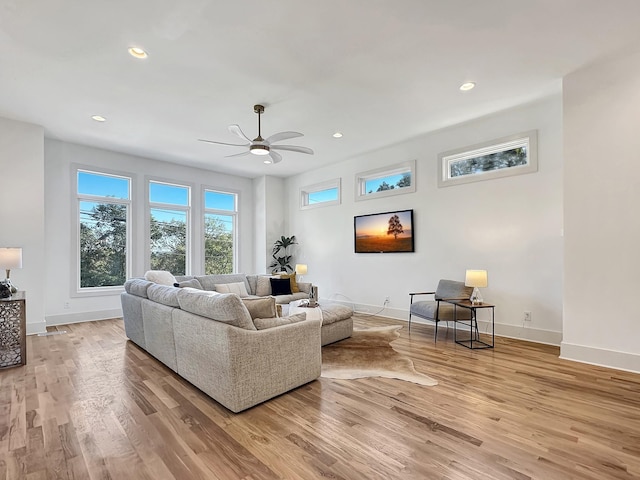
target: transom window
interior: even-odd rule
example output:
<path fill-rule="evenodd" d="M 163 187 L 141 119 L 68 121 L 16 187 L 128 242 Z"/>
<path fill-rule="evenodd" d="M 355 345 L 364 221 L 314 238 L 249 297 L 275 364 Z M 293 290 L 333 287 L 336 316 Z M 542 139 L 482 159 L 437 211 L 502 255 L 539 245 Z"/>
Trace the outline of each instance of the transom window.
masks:
<path fill-rule="evenodd" d="M 445 152 L 439 155 L 439 176 L 438 183 L 440 187 L 528 173 L 537 171 L 537 131 L 529 131 L 476 145 Z"/>
<path fill-rule="evenodd" d="M 149 181 L 149 228 L 150 266 L 151 270 L 166 270 L 175 275 L 186 275 L 188 271 L 189 243 L 190 187 L 156 181 Z"/>
<path fill-rule="evenodd" d="M 77 210 L 78 233 L 77 238 L 77 267 L 76 287 L 78 292 L 83 292 L 104 290 L 109 291 L 115 288 L 121 288 L 129 276 L 130 254 L 130 242 L 131 178 L 128 177 L 77 169 L 76 174 Z"/>
<path fill-rule="evenodd" d="M 301 209 L 313 208 L 320 206 L 326 206 L 340 204 L 341 198 L 341 185 L 340 178 L 335 179 L 301 188 L 300 195 Z"/>
<path fill-rule="evenodd" d="M 236 233 L 237 211 L 237 194 L 206 189 L 204 189 L 204 252 L 205 274 L 213 274 L 234 273 L 236 264 Z"/>
<path fill-rule="evenodd" d="M 356 200 L 360 200 L 415 192 L 415 160 L 364 172 L 356 175 Z"/>

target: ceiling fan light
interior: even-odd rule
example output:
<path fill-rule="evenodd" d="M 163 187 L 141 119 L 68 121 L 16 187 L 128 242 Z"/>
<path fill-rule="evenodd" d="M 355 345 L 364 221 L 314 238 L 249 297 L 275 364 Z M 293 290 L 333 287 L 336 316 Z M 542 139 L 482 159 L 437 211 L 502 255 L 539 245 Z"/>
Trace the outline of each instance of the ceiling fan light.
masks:
<path fill-rule="evenodd" d="M 252 154 L 259 155 L 268 155 L 269 153 L 269 147 L 266 145 L 255 144 L 250 146 L 250 151 Z"/>

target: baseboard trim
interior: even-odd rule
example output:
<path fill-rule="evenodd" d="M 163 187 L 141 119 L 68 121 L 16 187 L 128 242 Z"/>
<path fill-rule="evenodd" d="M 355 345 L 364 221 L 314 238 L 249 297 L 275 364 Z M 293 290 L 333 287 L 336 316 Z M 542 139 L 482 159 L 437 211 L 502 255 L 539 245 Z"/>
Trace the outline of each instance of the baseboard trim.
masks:
<path fill-rule="evenodd" d="M 107 310 L 64 314 L 50 315 L 45 317 L 46 323 L 47 326 L 60 325 L 84 322 L 88 321 L 103 320 L 122 317 L 122 309 L 111 309 Z"/>
<path fill-rule="evenodd" d="M 562 332 L 556 331 L 531 328 L 515 325 L 495 323 L 495 335 L 503 337 L 511 338 L 556 346 L 560 346 L 562 339 Z M 356 304 L 339 301 L 335 303 L 343 303 L 349 306 L 354 306 L 354 310 L 357 314 L 364 315 L 373 315 L 408 322 L 408 311 L 403 309 L 388 308 L 380 306 L 363 304 Z M 490 322 L 479 320 L 478 324 L 482 333 L 491 332 Z M 428 325 L 433 325 L 433 323 L 416 317 L 412 317 L 412 323 L 420 323 Z M 439 324 L 439 328 L 446 328 L 446 322 Z"/>
<path fill-rule="evenodd" d="M 561 347 L 560 358 L 587 364 L 620 370 L 636 373 L 640 373 L 640 355 L 638 354 L 610 350 L 562 342 Z"/>
<path fill-rule="evenodd" d="M 32 335 L 46 332 L 46 322 L 44 321 L 40 322 L 26 323 L 26 334 L 28 335 Z"/>

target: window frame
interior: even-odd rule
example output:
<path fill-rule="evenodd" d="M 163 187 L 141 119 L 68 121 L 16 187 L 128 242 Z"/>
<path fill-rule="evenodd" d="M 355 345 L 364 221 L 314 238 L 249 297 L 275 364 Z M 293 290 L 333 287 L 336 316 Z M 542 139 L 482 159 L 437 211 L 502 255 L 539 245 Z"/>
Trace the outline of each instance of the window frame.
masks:
<path fill-rule="evenodd" d="M 125 281 L 131 277 L 132 268 L 133 222 L 133 193 L 135 181 L 135 174 L 78 164 L 71 164 L 71 211 L 71 230 L 72 246 L 71 259 L 70 298 L 116 295 L 125 290 L 123 285 L 106 286 L 96 287 L 81 287 L 81 262 L 80 255 L 81 251 L 80 226 L 80 205 L 83 201 L 123 205 L 127 207 L 126 219 L 125 272 Z M 107 197 L 99 195 L 82 194 L 78 193 L 78 176 L 80 172 L 111 177 L 115 177 L 128 180 L 128 199 L 122 199 Z"/>
<path fill-rule="evenodd" d="M 240 192 L 236 190 L 228 189 L 222 189 L 217 187 L 207 186 L 203 185 L 201 191 L 201 201 L 202 211 L 201 220 L 202 224 L 201 237 L 201 254 L 202 258 L 201 263 L 201 269 L 204 275 L 206 271 L 206 253 L 205 249 L 206 245 L 204 234 L 205 234 L 205 216 L 208 214 L 233 216 L 233 227 L 232 238 L 233 244 L 232 249 L 233 253 L 232 268 L 232 273 L 238 272 L 238 240 Z M 206 191 L 229 195 L 233 195 L 235 199 L 233 211 L 213 209 L 206 207 Z"/>
<path fill-rule="evenodd" d="M 193 226 L 192 216 L 193 196 L 193 185 L 187 182 L 183 183 L 179 183 L 175 181 L 157 177 L 145 176 L 145 258 L 145 270 L 151 270 L 151 245 L 150 238 L 151 232 L 150 228 L 151 224 L 151 210 L 161 208 L 171 210 L 185 211 L 186 215 L 186 227 L 185 244 L 186 249 L 185 256 L 185 275 L 191 275 L 192 269 L 193 244 L 192 243 L 194 236 L 192 232 Z M 176 204 L 152 202 L 150 198 L 151 187 L 151 183 L 155 183 L 188 189 L 187 206 Z"/>
<path fill-rule="evenodd" d="M 303 210 L 321 207 L 325 207 L 335 205 L 340 205 L 342 196 L 341 182 L 341 178 L 336 178 L 311 185 L 305 186 L 300 188 L 300 209 Z M 322 202 L 313 203 L 309 203 L 309 196 L 312 194 L 333 189 L 337 189 L 337 198 L 334 200 L 330 200 Z"/>
<path fill-rule="evenodd" d="M 412 193 L 416 192 L 416 160 L 411 160 L 358 173 L 355 178 L 355 200 L 358 201 Z M 411 185 L 384 191 L 367 193 L 366 190 L 366 183 L 371 180 L 389 177 L 395 175 L 406 173 L 409 172 L 411 176 Z"/>
<path fill-rule="evenodd" d="M 518 175 L 537 172 L 538 168 L 537 141 L 537 130 L 530 130 L 481 143 L 444 152 L 438 155 L 438 187 L 444 187 Z M 527 146 L 527 164 L 518 166 L 506 167 L 494 170 L 472 173 L 460 176 L 451 177 L 451 166 L 456 162 L 472 159 L 495 153 L 505 152 L 523 146 Z"/>

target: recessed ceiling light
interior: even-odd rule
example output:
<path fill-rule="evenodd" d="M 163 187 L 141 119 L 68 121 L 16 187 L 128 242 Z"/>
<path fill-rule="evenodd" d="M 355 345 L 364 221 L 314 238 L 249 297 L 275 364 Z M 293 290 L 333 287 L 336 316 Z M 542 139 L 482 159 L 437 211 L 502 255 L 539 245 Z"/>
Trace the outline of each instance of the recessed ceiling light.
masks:
<path fill-rule="evenodd" d="M 466 91 L 470 90 L 474 88 L 476 84 L 473 82 L 467 82 L 465 83 L 464 83 L 458 88 L 462 91 Z"/>
<path fill-rule="evenodd" d="M 339 138 L 343 137 L 343 134 L 342 133 L 338 131 L 339 132 L 335 132 L 333 135 L 334 138 Z"/>
<path fill-rule="evenodd" d="M 146 51 L 141 48 L 137 47 L 129 47 L 128 50 L 129 54 L 136 58 L 141 59 L 147 58 L 148 55 Z"/>
<path fill-rule="evenodd" d="M 91 117 L 94 121 L 101 122 L 105 122 L 106 120 L 106 118 L 100 115 L 94 115 Z"/>

